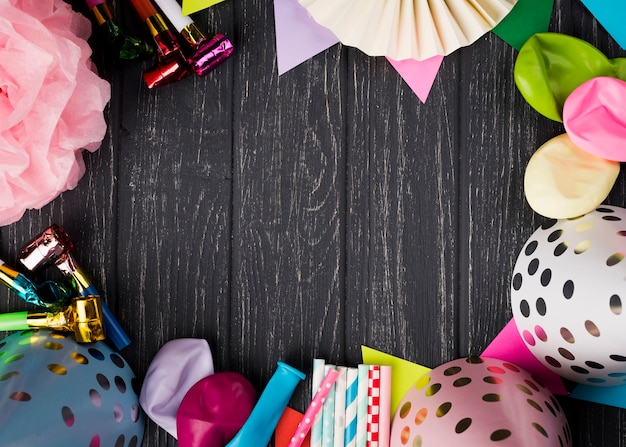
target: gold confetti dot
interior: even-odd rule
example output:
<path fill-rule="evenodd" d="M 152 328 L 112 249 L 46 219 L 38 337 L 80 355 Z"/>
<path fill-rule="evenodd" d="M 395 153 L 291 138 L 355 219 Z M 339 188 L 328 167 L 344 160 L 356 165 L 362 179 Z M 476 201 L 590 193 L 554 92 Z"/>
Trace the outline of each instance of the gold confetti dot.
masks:
<path fill-rule="evenodd" d="M 581 242 L 575 246 L 574 250 L 575 254 L 581 254 L 583 253 L 591 247 L 591 241 L 587 240 Z"/>
<path fill-rule="evenodd" d="M 72 352 L 70 356 L 76 363 L 83 364 L 88 364 L 89 362 L 87 358 L 81 354 L 76 352 Z"/>
<path fill-rule="evenodd" d="M 47 342 L 44 344 L 44 348 L 51 350 L 59 350 L 63 349 L 63 345 L 59 343 L 55 342 Z"/>
<path fill-rule="evenodd" d="M 410 412 L 411 406 L 411 402 L 405 402 L 407 403 L 403 404 L 400 410 L 399 414 L 400 418 L 405 418 L 408 414 Z"/>
<path fill-rule="evenodd" d="M 446 415 L 450 410 L 452 405 L 450 402 L 446 402 L 442 404 L 441 404 L 436 411 L 436 416 L 438 417 L 442 417 Z"/>
<path fill-rule="evenodd" d="M 49 364 L 47 367 L 49 371 L 55 374 L 60 375 L 66 375 L 67 373 L 67 369 L 61 365 L 55 364 Z"/>
<path fill-rule="evenodd" d="M 436 383 L 432 385 L 426 390 L 425 395 L 429 397 L 435 395 L 441 388 L 441 384 L 437 383 Z"/>

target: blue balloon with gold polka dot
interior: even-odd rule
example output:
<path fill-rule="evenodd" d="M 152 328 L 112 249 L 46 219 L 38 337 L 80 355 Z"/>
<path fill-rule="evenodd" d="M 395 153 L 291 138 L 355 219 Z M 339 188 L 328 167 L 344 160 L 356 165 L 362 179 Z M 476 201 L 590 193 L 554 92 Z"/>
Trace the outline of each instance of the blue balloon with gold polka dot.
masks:
<path fill-rule="evenodd" d="M 5 447 L 137 447 L 141 446 L 145 425 L 145 419 L 138 402 L 138 386 L 136 377 L 123 357 L 103 342 L 78 344 L 70 335 L 43 329 L 14 333 L 0 341 L 0 446 Z"/>

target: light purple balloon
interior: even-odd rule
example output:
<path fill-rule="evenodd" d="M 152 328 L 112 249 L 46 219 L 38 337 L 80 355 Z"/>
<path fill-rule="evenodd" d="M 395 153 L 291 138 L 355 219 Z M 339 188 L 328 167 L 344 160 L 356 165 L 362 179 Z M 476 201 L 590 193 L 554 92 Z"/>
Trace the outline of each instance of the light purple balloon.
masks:
<path fill-rule="evenodd" d="M 176 421 L 176 415 L 183 398 L 192 386 L 202 379 L 214 373 L 214 368 L 211 350 L 206 340 L 202 339 L 184 338 L 170 341 L 163 346 L 154 358 L 147 371 L 141 391 L 139 401 L 146 414 L 155 422 L 175 438 L 177 438 Z"/>

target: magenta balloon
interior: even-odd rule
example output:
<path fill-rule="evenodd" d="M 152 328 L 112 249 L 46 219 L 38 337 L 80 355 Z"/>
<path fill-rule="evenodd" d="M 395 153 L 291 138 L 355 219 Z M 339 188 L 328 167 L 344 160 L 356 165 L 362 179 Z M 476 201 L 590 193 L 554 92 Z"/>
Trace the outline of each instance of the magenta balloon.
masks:
<path fill-rule="evenodd" d="M 224 447 L 238 432 L 244 424 L 254 407 L 257 397 L 256 391 L 246 378 L 235 372 L 220 372 L 202 379 L 189 390 L 181 402 L 176 418 L 179 447 Z"/>
<path fill-rule="evenodd" d="M 566 100 L 563 111 L 563 121 L 568 134 L 574 144 L 589 153 L 609 160 L 622 162 L 626 160 L 626 119 L 623 114 L 623 109 L 626 102 L 626 82 L 610 77 L 598 77 L 590 80 L 577 87 Z"/>

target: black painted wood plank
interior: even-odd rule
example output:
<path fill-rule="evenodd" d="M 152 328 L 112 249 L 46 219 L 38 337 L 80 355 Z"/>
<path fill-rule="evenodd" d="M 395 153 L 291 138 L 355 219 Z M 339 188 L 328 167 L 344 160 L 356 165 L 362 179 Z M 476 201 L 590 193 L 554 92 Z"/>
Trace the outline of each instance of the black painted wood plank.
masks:
<path fill-rule="evenodd" d="M 528 107 L 516 88 L 513 78 L 513 69 L 517 51 L 493 34 L 488 34 L 470 47 L 461 51 L 460 133 L 459 152 L 461 162 L 459 195 L 460 215 L 460 307 L 459 316 L 462 355 L 479 355 L 511 318 L 509 301 L 510 276 L 519 250 L 536 225 L 532 211 L 525 201 L 523 189 L 524 170 L 530 156 L 539 147 L 537 143 L 545 132 L 544 120 L 532 109 Z"/>
<path fill-rule="evenodd" d="M 276 362 L 282 360 L 308 374 L 315 355 L 337 362 L 343 358 L 344 271 L 343 262 L 343 235 L 345 198 L 344 105 L 345 70 L 340 46 L 335 46 L 280 77 L 277 73 L 272 2 L 250 1 L 240 5 L 241 26 L 237 36 L 243 48 L 236 61 L 234 101 L 233 226 L 232 315 L 231 358 L 233 368 L 243 373 L 261 390 L 276 368 Z M 304 411 L 310 391 L 302 384 L 294 398 L 296 408 Z"/>
<path fill-rule="evenodd" d="M 216 369 L 227 369 L 232 348 L 227 342 L 230 331 L 230 281 L 232 197 L 232 107 L 234 63 L 230 60 L 203 77 L 191 76 L 176 83 L 148 90 L 141 77 L 142 71 L 151 68 L 154 60 L 123 66 L 122 107 L 118 146 L 117 249 L 119 254 L 117 268 L 118 294 L 122 312 L 132 323 L 130 333 L 133 343 L 124 353 L 137 375 L 143 377 L 151 361 L 165 343 L 174 339 L 190 337 L 207 339 L 211 348 Z M 221 32 L 232 36 L 234 5 L 226 3 L 194 17 L 196 24 L 208 33 Z M 143 446 L 176 446 L 175 440 L 152 421 L 148 421 Z"/>
<path fill-rule="evenodd" d="M 346 345 L 352 362 L 360 361 L 360 346 L 364 344 L 385 352 L 433 367 L 445 359 L 452 359 L 456 348 L 455 333 L 457 199 L 457 87 L 454 56 L 447 60 L 437 78 L 431 96 L 423 105 L 385 58 L 371 58 L 354 49 L 350 69 L 353 82 L 348 100 L 348 167 L 347 288 Z"/>

